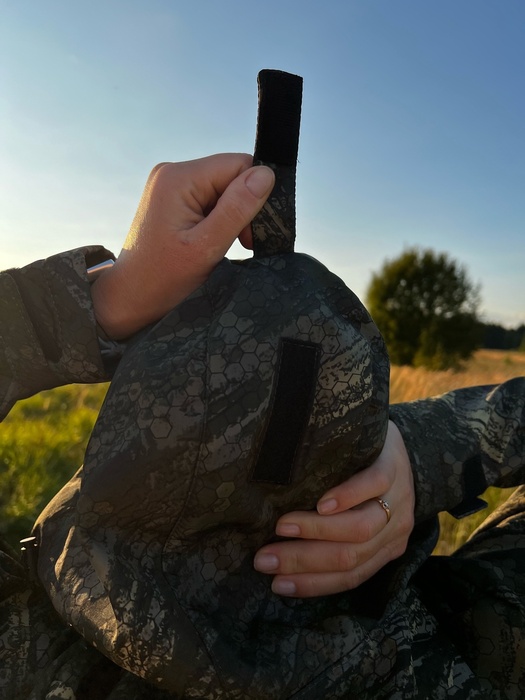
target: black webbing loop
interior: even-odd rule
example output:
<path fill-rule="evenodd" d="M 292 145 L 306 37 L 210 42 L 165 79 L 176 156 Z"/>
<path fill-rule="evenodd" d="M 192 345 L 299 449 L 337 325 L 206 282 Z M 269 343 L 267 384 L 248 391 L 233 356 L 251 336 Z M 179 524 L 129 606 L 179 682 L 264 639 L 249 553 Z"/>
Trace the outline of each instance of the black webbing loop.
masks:
<path fill-rule="evenodd" d="M 263 164 L 272 168 L 276 176 L 276 184 L 267 202 L 252 223 L 254 256 L 259 257 L 289 252 L 293 252 L 296 232 L 295 219 L 295 188 L 302 96 L 302 78 L 285 72 L 272 70 L 262 70 L 258 76 L 259 98 L 254 164 Z"/>

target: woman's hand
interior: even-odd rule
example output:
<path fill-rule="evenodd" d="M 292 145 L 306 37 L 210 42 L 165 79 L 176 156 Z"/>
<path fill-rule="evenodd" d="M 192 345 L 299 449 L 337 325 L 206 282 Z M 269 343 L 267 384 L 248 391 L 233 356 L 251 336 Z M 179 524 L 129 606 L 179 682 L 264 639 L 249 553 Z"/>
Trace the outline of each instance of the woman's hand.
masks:
<path fill-rule="evenodd" d="M 372 576 L 387 563 L 403 554 L 414 525 L 414 488 L 411 467 L 401 434 L 390 420 L 384 447 L 380 455 L 372 465 L 326 493 L 317 504 L 317 512 L 292 512 L 281 517 L 276 526 L 276 535 L 299 538 L 267 545 L 257 552 L 253 565 L 259 571 L 273 575 L 272 591 L 284 596 L 307 597 L 331 594 L 355 588 Z M 386 500 L 391 518 L 378 500 Z"/>
<path fill-rule="evenodd" d="M 252 157 L 246 154 L 223 154 L 186 162 L 160 164 L 153 169 L 148 179 L 136 214 L 123 248 L 114 266 L 100 276 L 91 288 L 97 321 L 109 336 L 115 339 L 125 338 L 151 322 L 158 320 L 205 281 L 213 269 L 221 260 L 235 239 L 239 238 L 249 248 L 251 236 L 250 223 L 262 207 L 274 184 L 274 173 L 265 166 L 251 167 Z"/>

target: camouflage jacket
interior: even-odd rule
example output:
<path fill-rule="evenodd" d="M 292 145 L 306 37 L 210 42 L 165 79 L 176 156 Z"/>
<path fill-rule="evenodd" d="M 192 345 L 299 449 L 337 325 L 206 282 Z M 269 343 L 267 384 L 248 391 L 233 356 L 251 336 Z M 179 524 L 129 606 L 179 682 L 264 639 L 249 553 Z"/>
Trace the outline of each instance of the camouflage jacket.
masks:
<path fill-rule="evenodd" d="M 249 630 L 250 639 L 261 642 L 263 656 L 254 667 L 249 648 L 241 649 L 223 644 L 221 638 L 204 640 L 213 663 L 199 685 L 182 692 L 168 680 L 144 671 L 157 664 L 148 654 L 148 627 L 144 625 L 144 642 L 133 664 L 111 662 L 66 621 L 53 609 L 46 582 L 32 582 L 28 572 L 6 546 L 0 555 L 0 699 L 69 699 L 74 700 L 162 698 L 312 698 L 522 698 L 525 692 L 525 495 L 521 489 L 455 557 L 430 557 L 438 535 L 437 513 L 443 510 L 469 511 L 472 502 L 488 485 L 515 486 L 522 484 L 525 459 L 525 380 L 517 378 L 498 387 L 465 388 L 438 398 L 391 407 L 391 416 L 401 430 L 413 465 L 416 490 L 416 526 L 406 554 L 355 591 L 313 601 L 281 600 L 269 593 L 267 578 L 246 569 L 244 573 L 253 593 L 244 600 L 245 608 L 264 606 L 264 615 Z M 0 276 L 0 398 L 3 417 L 15 401 L 43 389 L 71 382 L 97 382 L 110 377 L 101 357 L 85 268 L 107 257 L 104 249 L 92 248 L 64 254 Z M 214 618 L 224 609 L 238 610 L 236 598 L 245 594 L 238 587 L 228 590 L 227 581 L 217 587 L 217 600 L 208 599 L 209 610 L 199 608 L 198 614 Z M 74 510 L 81 471 L 63 491 L 58 507 Z M 188 657 L 175 660 L 181 677 L 197 660 Z M 240 681 L 228 678 L 228 653 L 239 667 Z M 225 542 L 221 556 L 228 558 L 236 544 Z M 175 633 L 191 641 L 193 632 L 182 627 Z M 80 520 L 85 513 L 75 512 L 72 517 Z M 203 591 L 194 591 L 196 601 Z"/>

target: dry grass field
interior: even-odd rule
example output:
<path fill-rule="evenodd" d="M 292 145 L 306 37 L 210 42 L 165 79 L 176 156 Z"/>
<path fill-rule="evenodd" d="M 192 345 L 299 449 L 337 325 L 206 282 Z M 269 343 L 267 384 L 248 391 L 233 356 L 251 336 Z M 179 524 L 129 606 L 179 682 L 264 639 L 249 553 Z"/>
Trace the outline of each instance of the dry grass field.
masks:
<path fill-rule="evenodd" d="M 105 386 L 69 386 L 42 393 L 15 406 L 0 428 L 0 536 L 5 536 L 13 543 L 27 535 L 35 518 L 44 505 L 80 465 L 87 441 L 106 390 Z M 499 383 L 512 377 L 525 374 L 525 353 L 488 351 L 482 350 L 459 372 L 434 372 L 406 367 L 392 367 L 391 398 L 392 403 L 437 395 L 458 387 Z M 457 521 L 446 515 L 441 516 L 442 534 L 437 551 L 446 554 L 458 546 L 487 514 L 486 510 L 481 514 Z M 487 497 L 492 508 L 507 495 L 493 489 L 488 492 Z"/>
<path fill-rule="evenodd" d="M 418 368 L 393 366 L 391 372 L 391 390 L 390 397 L 391 403 L 395 403 L 413 400 L 441 394 L 456 388 L 490 384 L 498 384 L 517 376 L 525 376 L 525 353 L 510 351 L 486 350 L 478 350 L 471 360 L 467 362 L 461 371 L 449 371 L 436 372 Z"/>

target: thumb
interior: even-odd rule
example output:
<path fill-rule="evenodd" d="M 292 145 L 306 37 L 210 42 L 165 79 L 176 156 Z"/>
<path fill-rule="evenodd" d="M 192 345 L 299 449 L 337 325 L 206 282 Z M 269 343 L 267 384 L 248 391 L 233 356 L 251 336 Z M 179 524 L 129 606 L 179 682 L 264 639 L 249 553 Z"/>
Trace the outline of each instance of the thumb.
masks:
<path fill-rule="evenodd" d="M 209 215 L 198 224 L 199 236 L 206 240 L 209 246 L 208 252 L 218 262 L 224 255 L 233 242 L 250 223 L 265 203 L 275 183 L 275 176 L 272 170 L 266 166 L 254 166 L 236 177 L 228 186 Z"/>

